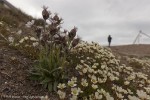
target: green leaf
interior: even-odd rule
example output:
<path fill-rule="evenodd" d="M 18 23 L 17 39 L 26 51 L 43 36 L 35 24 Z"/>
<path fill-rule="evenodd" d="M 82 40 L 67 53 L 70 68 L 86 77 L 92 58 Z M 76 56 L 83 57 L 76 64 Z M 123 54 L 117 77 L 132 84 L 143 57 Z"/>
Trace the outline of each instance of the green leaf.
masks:
<path fill-rule="evenodd" d="M 41 68 L 36 68 L 42 72 L 45 72 L 51 74 L 47 69 Z"/>
<path fill-rule="evenodd" d="M 48 85 L 47 84 L 43 84 L 43 86 L 46 90 Z"/>
<path fill-rule="evenodd" d="M 33 80 L 39 80 L 40 76 L 41 78 L 41 73 L 35 72 L 30 72 L 30 79 Z"/>
<path fill-rule="evenodd" d="M 55 92 L 57 91 L 58 82 L 56 81 L 55 80 L 54 85 L 53 87 Z"/>
<path fill-rule="evenodd" d="M 42 82 L 41 80 L 41 84 L 44 84 L 50 82 L 52 80 L 49 78 L 45 78 Z"/>
<path fill-rule="evenodd" d="M 50 92 L 54 90 L 53 89 L 52 83 L 49 83 L 48 85 L 48 89 Z"/>
<path fill-rule="evenodd" d="M 41 76 L 35 75 L 31 75 L 30 78 L 32 80 L 39 80 L 39 77 Z"/>
<path fill-rule="evenodd" d="M 68 75 L 64 74 L 62 75 L 62 79 L 68 79 L 69 78 Z"/>
<path fill-rule="evenodd" d="M 51 72 L 51 74 L 59 70 L 62 70 L 60 68 L 56 68 L 52 70 L 51 70 L 50 74 Z"/>
<path fill-rule="evenodd" d="M 30 71 L 31 75 L 41 76 L 41 73 L 35 72 L 31 72 Z"/>

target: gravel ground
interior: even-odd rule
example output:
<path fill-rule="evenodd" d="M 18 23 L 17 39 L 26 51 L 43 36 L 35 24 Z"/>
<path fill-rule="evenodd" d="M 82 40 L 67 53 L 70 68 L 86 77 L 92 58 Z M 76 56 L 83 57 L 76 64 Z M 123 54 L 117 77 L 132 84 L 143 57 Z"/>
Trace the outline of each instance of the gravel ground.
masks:
<path fill-rule="evenodd" d="M 115 52 L 127 55 L 128 56 L 129 55 L 130 56 L 134 55 L 133 56 L 141 57 L 145 56 L 150 57 L 150 44 L 142 44 L 136 45 L 137 44 L 133 45 L 128 45 L 116 46 L 112 46 L 111 49 Z"/>
<path fill-rule="evenodd" d="M 36 83 L 38 82 L 32 81 L 30 80 L 28 74 L 29 76 L 28 71 L 32 66 L 34 61 L 30 59 L 29 59 L 16 50 L 9 48 L 5 46 L 1 46 L 0 44 L 0 100 L 40 100 L 42 99 L 38 99 L 42 96 L 46 96 L 47 94 L 50 99 L 51 100 L 57 100 L 55 95 L 53 93 L 49 93 L 46 89 L 42 88 L 42 86 L 38 84 Z"/>
<path fill-rule="evenodd" d="M 40 85 L 35 82 L 36 81 L 31 81 L 29 78 L 28 70 L 32 67 L 34 61 L 21 54 L 21 53 L 14 49 L 10 48 L 9 47 L 0 45 L 0 100 L 41 100 L 40 97 L 48 95 L 49 99 L 50 100 L 59 100 L 55 97 L 57 96 L 53 93 L 50 93 Z M 111 49 L 114 53 L 116 56 L 120 56 L 122 58 L 120 58 L 122 63 L 128 64 L 123 57 L 128 56 L 132 57 L 131 56 L 140 58 L 141 57 L 149 57 L 150 59 L 150 45 L 126 45 L 124 46 L 112 46 Z M 146 69 L 142 69 L 142 72 L 149 74 L 150 68 L 147 67 Z M 141 71 L 141 69 L 135 69 L 135 70 L 139 71 L 137 70 Z"/>

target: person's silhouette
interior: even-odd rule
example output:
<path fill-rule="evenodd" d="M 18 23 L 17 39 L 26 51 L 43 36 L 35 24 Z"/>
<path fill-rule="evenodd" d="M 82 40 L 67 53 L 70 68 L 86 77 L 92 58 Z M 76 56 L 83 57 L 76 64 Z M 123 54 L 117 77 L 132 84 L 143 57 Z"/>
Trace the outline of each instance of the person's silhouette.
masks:
<path fill-rule="evenodd" d="M 108 46 L 110 47 L 111 42 L 112 38 L 110 34 L 108 37 Z"/>

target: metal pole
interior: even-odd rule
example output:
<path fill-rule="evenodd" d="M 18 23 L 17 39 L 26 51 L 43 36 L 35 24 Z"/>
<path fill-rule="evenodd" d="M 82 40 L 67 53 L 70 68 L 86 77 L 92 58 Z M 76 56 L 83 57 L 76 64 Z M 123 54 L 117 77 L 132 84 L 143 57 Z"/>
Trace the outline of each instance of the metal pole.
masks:
<path fill-rule="evenodd" d="M 139 41 L 139 37 L 141 33 L 139 33 L 135 39 L 133 43 L 134 44 L 137 42 L 135 41 Z"/>

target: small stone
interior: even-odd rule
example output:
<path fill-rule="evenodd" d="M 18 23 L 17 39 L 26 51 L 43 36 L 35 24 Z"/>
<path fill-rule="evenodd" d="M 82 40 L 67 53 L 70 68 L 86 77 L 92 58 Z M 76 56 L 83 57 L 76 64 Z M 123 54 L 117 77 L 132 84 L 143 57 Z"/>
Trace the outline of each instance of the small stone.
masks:
<path fill-rule="evenodd" d="M 15 57 L 11 57 L 11 60 L 16 60 L 16 58 Z"/>
<path fill-rule="evenodd" d="M 10 89 L 6 87 L 7 88 L 3 89 L 3 92 L 7 93 L 11 90 Z"/>

